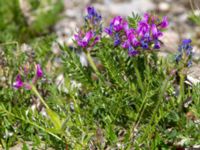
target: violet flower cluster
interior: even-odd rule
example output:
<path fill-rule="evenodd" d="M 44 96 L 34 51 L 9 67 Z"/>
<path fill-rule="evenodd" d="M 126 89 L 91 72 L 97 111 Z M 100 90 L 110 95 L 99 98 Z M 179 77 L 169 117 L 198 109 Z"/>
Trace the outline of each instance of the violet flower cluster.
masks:
<path fill-rule="evenodd" d="M 146 13 L 142 19 L 138 22 L 137 27 L 138 28 L 131 28 L 128 23 L 129 22 L 120 16 L 117 16 L 112 19 L 109 27 L 105 28 L 105 32 L 114 39 L 114 46 L 120 46 L 123 48 L 127 49 L 128 51 L 129 56 L 134 56 L 140 53 L 141 50 L 145 50 L 158 49 L 160 48 L 160 42 L 159 38 L 163 35 L 162 30 L 168 27 L 168 22 L 167 17 L 163 17 L 161 21 L 156 17 Z"/>
<path fill-rule="evenodd" d="M 185 65 L 184 66 L 190 67 L 192 64 L 192 54 L 193 56 L 192 49 L 193 49 L 191 45 L 191 41 L 192 43 L 191 39 L 184 39 L 181 44 L 180 46 L 179 44 L 178 53 L 175 58 L 175 59 L 177 63 L 177 64 L 181 62 Z"/>
<path fill-rule="evenodd" d="M 74 35 L 75 40 L 77 43 L 77 45 L 85 49 L 87 49 L 95 46 L 96 43 L 99 42 L 101 35 L 100 37 L 102 30 L 102 23 L 101 25 L 102 18 L 100 14 L 92 7 L 88 6 L 90 7 L 87 7 L 87 15 L 85 17 L 85 23 L 83 27 L 79 30 L 77 34 Z"/>
<path fill-rule="evenodd" d="M 31 86 L 27 78 L 28 78 L 29 72 L 30 71 L 28 67 L 26 66 L 25 66 L 21 74 L 18 74 L 14 83 L 13 82 L 13 87 L 17 89 L 24 88 L 27 90 L 30 90 L 31 88 Z M 32 84 L 35 84 L 36 83 L 38 79 L 43 77 L 43 72 L 41 68 L 40 64 L 36 64 L 35 67 L 35 74 L 33 78 L 32 79 Z"/>

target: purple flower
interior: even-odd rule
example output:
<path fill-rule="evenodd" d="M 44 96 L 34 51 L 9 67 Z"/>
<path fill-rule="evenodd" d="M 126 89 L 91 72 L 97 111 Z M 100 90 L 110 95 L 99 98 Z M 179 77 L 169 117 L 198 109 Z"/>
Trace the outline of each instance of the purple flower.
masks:
<path fill-rule="evenodd" d="M 155 40 L 154 43 L 154 49 L 160 49 L 161 45 L 160 47 L 160 43 L 159 40 Z"/>
<path fill-rule="evenodd" d="M 145 41 L 141 41 L 141 45 L 143 49 L 148 49 L 149 47 L 148 43 Z"/>
<path fill-rule="evenodd" d="M 136 55 L 140 53 L 131 46 L 128 48 L 128 55 L 131 56 L 135 56 Z"/>
<path fill-rule="evenodd" d="M 38 65 L 37 63 L 36 68 L 36 74 L 37 78 L 41 78 L 43 76 L 43 72 L 39 63 Z"/>
<path fill-rule="evenodd" d="M 182 58 L 182 54 L 179 54 L 175 56 L 175 61 L 178 63 Z"/>
<path fill-rule="evenodd" d="M 98 43 L 100 39 L 100 36 L 96 36 L 92 44 L 91 45 L 92 48 L 96 43 Z"/>
<path fill-rule="evenodd" d="M 89 6 L 88 8 L 87 6 L 87 12 L 88 14 L 85 18 L 87 22 L 88 20 L 93 24 L 98 24 L 102 19 L 101 15 L 97 13 L 97 12 L 94 7 Z"/>
<path fill-rule="evenodd" d="M 118 33 L 116 33 L 114 39 L 114 46 L 116 46 L 120 45 L 121 41 Z"/>
<path fill-rule="evenodd" d="M 123 24 L 123 29 L 126 33 L 129 29 L 129 26 L 127 21 L 124 21 Z"/>
<path fill-rule="evenodd" d="M 184 63 L 187 62 L 187 64 L 184 64 L 188 67 L 190 67 L 192 63 L 192 54 L 193 56 L 191 42 L 192 42 L 191 39 L 185 39 L 183 40 L 181 45 L 179 45 L 178 51 L 178 55 L 177 53 L 175 59 L 178 64 L 183 58 L 185 60 L 183 61 Z"/>
<path fill-rule="evenodd" d="M 124 25 L 123 21 L 123 18 L 120 16 L 116 16 L 116 18 L 115 16 L 111 22 L 112 27 L 113 26 L 114 31 L 118 32 L 122 30 L 123 28 L 123 23 Z"/>
<path fill-rule="evenodd" d="M 148 31 L 149 33 L 150 28 L 150 25 L 145 21 L 140 21 L 138 24 L 137 32 L 139 36 L 143 37 Z"/>
<path fill-rule="evenodd" d="M 110 26 L 104 29 L 104 30 L 108 35 L 112 36 L 113 32 L 113 28 L 111 24 Z"/>
<path fill-rule="evenodd" d="M 154 39 L 158 39 L 161 35 L 162 37 L 162 33 L 158 30 L 156 25 L 154 24 L 152 24 L 151 29 L 152 35 Z"/>
<path fill-rule="evenodd" d="M 23 84 L 24 86 L 22 79 L 21 81 L 21 76 L 18 74 L 14 83 L 13 84 L 14 87 L 18 89 L 22 87 L 23 87 Z"/>
<path fill-rule="evenodd" d="M 160 24 L 160 27 L 163 28 L 167 28 L 168 26 L 169 25 L 167 16 L 164 16 Z"/>
<path fill-rule="evenodd" d="M 162 33 L 162 29 L 167 27 L 168 25 L 167 17 L 163 17 L 162 21 L 159 21 L 158 17 L 154 16 L 150 16 L 147 12 L 137 24 L 137 28 L 131 28 L 126 20 L 125 20 L 120 16 L 115 17 L 111 20 L 110 25 L 109 27 L 105 28 L 105 32 L 111 36 L 114 40 L 114 46 L 117 46 L 121 44 L 122 49 L 123 48 L 128 49 L 129 56 L 134 56 L 138 54 L 140 52 L 141 48 L 145 50 L 154 48 L 155 49 L 159 49 L 161 45 L 160 44 L 159 38 L 163 35 Z"/>
<path fill-rule="evenodd" d="M 129 48 L 130 44 L 131 45 L 129 41 L 130 40 L 127 40 L 122 43 L 122 48 Z"/>
<path fill-rule="evenodd" d="M 191 44 L 192 40 L 190 39 L 184 39 L 182 42 L 183 45 L 186 45 Z"/>
<path fill-rule="evenodd" d="M 93 16 L 92 17 L 96 15 L 97 12 L 96 11 L 94 8 L 95 7 L 90 6 L 88 8 L 87 6 L 87 11 L 89 16 Z"/>
<path fill-rule="evenodd" d="M 94 36 L 92 31 L 88 31 L 82 39 L 82 36 L 80 32 L 78 33 L 80 34 L 74 35 L 76 42 L 77 40 L 78 45 L 84 48 L 87 47 L 92 37 Z"/>
<path fill-rule="evenodd" d="M 126 34 L 127 38 L 129 41 L 134 47 L 139 45 L 139 42 L 137 38 L 136 39 L 135 30 L 134 29 L 130 29 L 126 31 Z"/>
<path fill-rule="evenodd" d="M 150 18 L 150 14 L 146 13 L 145 12 L 143 19 L 144 22 L 148 22 L 149 18 Z"/>

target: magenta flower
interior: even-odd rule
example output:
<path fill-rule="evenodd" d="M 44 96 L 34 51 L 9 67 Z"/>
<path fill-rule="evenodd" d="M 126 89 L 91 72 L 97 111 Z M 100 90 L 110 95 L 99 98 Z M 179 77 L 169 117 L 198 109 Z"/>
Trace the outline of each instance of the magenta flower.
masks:
<path fill-rule="evenodd" d="M 93 44 L 92 42 L 91 47 L 94 47 L 96 43 L 98 43 L 100 40 L 100 36 L 96 36 L 94 39 Z"/>
<path fill-rule="evenodd" d="M 37 78 L 41 78 L 43 76 L 43 72 L 39 63 L 38 65 L 37 63 L 36 68 L 36 74 Z"/>
<path fill-rule="evenodd" d="M 111 24 L 110 26 L 104 29 L 104 33 L 105 31 L 108 35 L 112 36 L 113 32 L 113 28 Z"/>
<path fill-rule="evenodd" d="M 167 28 L 168 26 L 169 25 L 167 16 L 164 16 L 160 24 L 160 27 L 163 28 Z"/>
<path fill-rule="evenodd" d="M 118 32 L 122 30 L 123 28 L 124 21 L 122 17 L 120 16 L 116 16 L 116 18 L 115 16 L 111 22 L 112 27 L 113 26 L 114 31 Z"/>
<path fill-rule="evenodd" d="M 149 22 L 148 21 L 150 17 L 150 14 L 149 13 L 145 13 L 143 17 L 143 21 L 145 22 Z"/>
<path fill-rule="evenodd" d="M 150 25 L 145 21 L 140 21 L 138 24 L 137 32 L 140 37 L 143 37 L 148 31 L 149 33 L 150 28 Z"/>
<path fill-rule="evenodd" d="M 127 49 L 128 51 L 129 56 L 134 56 L 140 53 L 140 51 L 145 50 L 159 49 L 161 45 L 160 44 L 159 38 L 163 35 L 162 33 L 162 29 L 167 27 L 168 25 L 167 17 L 163 17 L 162 21 L 159 21 L 159 18 L 155 16 L 151 16 L 150 14 L 146 13 L 141 20 L 137 24 L 137 28 L 135 28 L 129 27 L 129 23 L 120 16 L 114 17 L 111 21 L 109 28 L 105 28 L 105 32 L 109 35 L 111 36 L 114 41 L 114 46 L 122 45 L 121 46 L 121 47 Z"/>
<path fill-rule="evenodd" d="M 154 39 L 158 39 L 161 35 L 162 37 L 162 33 L 158 30 L 156 25 L 154 24 L 152 24 L 151 29 L 152 35 Z"/>
<path fill-rule="evenodd" d="M 130 44 L 131 45 L 129 40 L 125 40 L 122 44 L 122 46 L 121 44 L 122 48 L 126 48 L 125 49 L 129 48 Z"/>
<path fill-rule="evenodd" d="M 126 33 L 129 29 L 129 26 L 127 21 L 124 21 L 123 24 L 123 29 Z"/>
<path fill-rule="evenodd" d="M 21 77 L 20 74 L 18 74 L 14 83 L 13 82 L 13 86 L 17 89 L 22 88 L 20 87 L 24 87 L 22 86 L 24 85 L 22 79 L 21 81 Z"/>
<path fill-rule="evenodd" d="M 75 39 L 76 40 L 78 45 L 84 48 L 88 46 L 91 39 L 92 37 L 93 39 L 94 35 L 92 31 L 91 30 L 87 32 L 83 38 L 81 32 L 77 33 L 79 34 L 74 35 Z"/>
<path fill-rule="evenodd" d="M 136 37 L 135 30 L 133 29 L 128 29 L 126 32 L 127 39 L 128 39 L 131 44 L 135 47 L 136 46 L 138 46 L 139 42 Z"/>
<path fill-rule="evenodd" d="M 136 55 L 140 53 L 131 46 L 128 48 L 128 55 L 131 56 L 135 56 Z"/>
<path fill-rule="evenodd" d="M 155 40 L 154 43 L 154 49 L 160 49 L 161 45 L 160 47 L 160 42 L 157 40 Z"/>
<path fill-rule="evenodd" d="M 26 69 L 22 69 L 23 74 L 18 74 L 14 83 L 13 82 L 13 87 L 17 89 L 22 88 L 22 87 L 26 89 L 26 90 L 30 90 L 31 88 L 31 84 L 36 84 L 36 83 L 40 77 L 41 78 L 43 76 L 43 72 L 41 68 L 40 64 L 36 64 L 38 65 L 35 65 L 35 74 L 33 78 L 32 76 L 32 81 L 30 85 L 30 79 L 28 78 L 29 76 L 29 69 L 27 67 L 23 67 Z M 24 80 L 22 80 L 21 76 L 22 78 L 22 75 Z"/>
<path fill-rule="evenodd" d="M 74 39 L 75 39 L 77 45 L 85 50 L 88 49 L 86 50 L 90 49 L 95 46 L 96 43 L 100 40 L 102 32 L 102 25 L 101 21 L 102 19 L 101 15 L 97 12 L 95 8 L 91 6 L 87 7 L 87 14 L 84 18 L 84 25 L 80 28 L 79 32 L 74 35 Z"/>

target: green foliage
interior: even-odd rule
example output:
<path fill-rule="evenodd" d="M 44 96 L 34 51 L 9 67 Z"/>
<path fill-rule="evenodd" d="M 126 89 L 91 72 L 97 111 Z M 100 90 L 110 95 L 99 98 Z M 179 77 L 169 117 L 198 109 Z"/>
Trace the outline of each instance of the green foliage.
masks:
<path fill-rule="evenodd" d="M 133 12 L 132 11 L 132 16 L 128 16 L 128 18 L 129 26 L 133 28 L 137 28 L 137 25 L 138 21 L 142 20 L 141 19 L 140 15 L 136 14 Z"/>
<path fill-rule="evenodd" d="M 21 5 L 19 0 L 10 0 L 5 2 L 4 0 L 0 0 L 0 32 L 1 30 L 0 38 L 0 42 L 14 41 L 23 42 L 29 42 L 29 39 L 32 39 L 36 37 L 45 35 L 51 31 L 51 27 L 59 18 L 58 14 L 60 13 L 63 8 L 63 4 L 61 0 L 58 0 L 54 2 L 52 1 L 41 1 L 43 2 L 35 1 L 30 1 L 31 6 L 32 9 L 27 12 L 30 13 L 30 16 L 26 16 L 22 10 L 23 9 L 19 6 L 27 3 L 23 2 Z M 33 22 L 29 23 L 28 20 L 33 18 Z M 28 19 L 26 18 L 29 17 Z"/>

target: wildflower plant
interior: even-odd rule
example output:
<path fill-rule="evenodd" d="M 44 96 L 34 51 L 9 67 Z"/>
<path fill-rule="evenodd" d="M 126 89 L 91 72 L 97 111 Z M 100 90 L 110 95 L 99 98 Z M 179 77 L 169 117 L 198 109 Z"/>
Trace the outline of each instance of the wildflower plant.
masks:
<path fill-rule="evenodd" d="M 176 61 L 179 66 L 184 67 L 190 67 L 192 64 L 192 55 L 193 55 L 191 43 L 192 42 L 191 39 L 184 39 L 181 44 L 180 46 L 179 44 L 178 52 L 175 58 Z"/>
<path fill-rule="evenodd" d="M 169 25 L 167 17 L 160 18 L 149 13 L 145 13 L 143 17 L 136 15 L 126 18 L 119 16 L 114 17 L 110 22 L 109 26 L 104 28 L 102 24 L 103 17 L 94 7 L 90 6 L 86 8 L 87 13 L 83 19 L 83 23 L 74 35 L 74 47 L 72 48 L 67 45 L 60 45 L 61 53 L 61 63 L 55 70 L 54 63 L 55 54 L 49 51 L 52 40 L 49 42 L 47 37 L 41 41 L 37 39 L 31 43 L 35 49 L 36 57 L 26 56 L 25 52 L 20 52 L 20 48 L 17 49 L 19 61 L 13 60 L 15 55 L 12 52 L 16 45 L 0 45 L 5 51 L 5 60 L 8 65 L 9 71 L 8 82 L 10 86 L 4 87 L 0 86 L 0 96 L 4 100 L 0 105 L 0 115 L 1 119 L 0 126 L 0 144 L 4 148 L 9 148 L 16 144 L 16 141 L 22 141 L 24 150 L 30 144 L 26 141 L 33 141 L 32 147 L 39 150 L 41 145 L 57 149 L 160 149 L 176 149 L 178 141 L 186 141 L 189 137 L 189 141 L 179 146 L 183 147 L 186 145 L 189 147 L 200 142 L 199 129 L 199 125 L 195 122 L 199 116 L 199 87 L 193 87 L 189 88 L 184 84 L 185 78 L 181 77 L 181 81 L 176 81 L 176 72 L 180 77 L 183 73 L 182 70 L 186 69 L 191 64 L 192 54 L 191 40 L 187 39 L 183 41 L 178 50 L 173 63 L 169 63 L 168 59 L 158 57 L 157 54 L 162 47 L 161 37 Z M 80 51 L 84 53 L 89 65 L 82 65 L 78 53 Z M 193 99 L 187 109 L 181 109 L 186 98 Z M 39 109 L 32 109 L 32 104 L 31 100 L 40 101 Z M 22 65 L 27 59 L 32 65 Z M 192 111 L 192 119 L 186 116 Z M 34 64 L 34 62 L 40 62 L 40 64 Z M 175 89 L 178 85 L 180 89 Z"/>
<path fill-rule="evenodd" d="M 168 22 L 167 17 L 162 17 L 164 18 L 160 21 L 159 17 L 154 16 L 150 16 L 150 14 L 146 13 L 141 20 L 137 23 L 137 27 L 135 28 L 130 27 L 128 21 L 120 16 L 118 16 L 112 19 L 109 27 L 105 28 L 105 32 L 114 39 L 114 46 L 120 46 L 127 50 L 130 56 L 134 56 L 146 50 L 159 49 L 160 47 L 160 42 L 159 38 L 163 35 L 162 32 L 163 29 L 167 28 L 168 24 Z"/>
<path fill-rule="evenodd" d="M 101 15 L 92 7 L 89 6 L 87 9 L 87 14 L 84 18 L 84 24 L 80 29 L 77 34 L 74 35 L 74 37 L 79 47 L 80 46 L 83 50 L 87 49 L 88 50 L 94 47 L 96 43 L 100 40 L 102 29 L 102 22 L 101 24 L 102 19 Z"/>
<path fill-rule="evenodd" d="M 30 75 L 29 75 L 31 72 L 30 67 L 29 69 L 28 65 L 25 65 L 23 70 L 21 70 L 21 74 L 18 74 L 14 83 L 13 82 L 13 87 L 17 89 L 22 88 L 26 88 L 24 89 L 30 90 L 31 88 L 31 84 L 36 84 L 39 79 L 43 77 L 43 72 L 41 68 L 40 64 L 36 64 L 35 67 L 35 74 L 31 81 L 28 80 L 30 79 L 28 79 Z M 22 76 L 25 79 L 23 80 L 22 81 Z"/>

